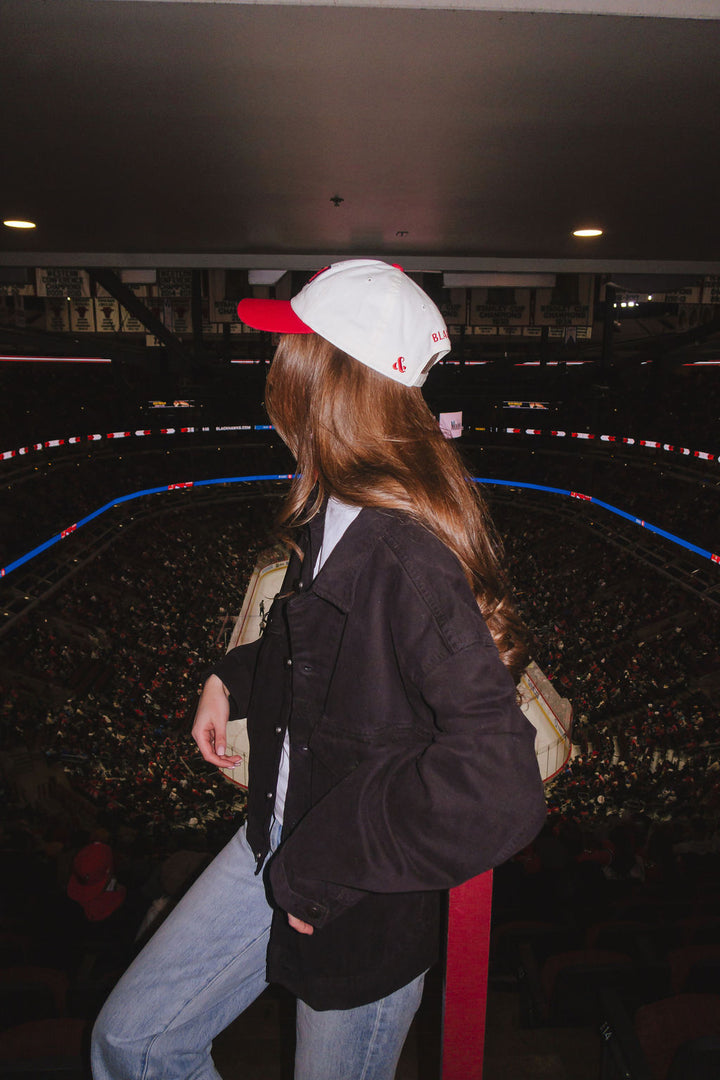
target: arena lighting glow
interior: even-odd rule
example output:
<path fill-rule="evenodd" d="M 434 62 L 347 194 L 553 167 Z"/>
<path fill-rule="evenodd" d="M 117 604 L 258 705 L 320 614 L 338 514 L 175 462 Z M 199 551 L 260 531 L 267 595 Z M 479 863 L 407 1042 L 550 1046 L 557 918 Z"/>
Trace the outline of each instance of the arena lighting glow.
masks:
<path fill-rule="evenodd" d="M 68 357 L 36 356 L 0 355 L 0 362 L 69 363 L 111 363 L 111 358 L 89 357 Z"/>
<path fill-rule="evenodd" d="M 603 230 L 598 228 L 581 228 L 573 231 L 573 236 L 580 238 L 591 238 L 603 235 Z"/>
<path fill-rule="evenodd" d="M 8 228 L 19 229 L 32 229 L 36 228 L 36 223 L 28 220 L 18 219 L 5 219 L 2 224 Z"/>
<path fill-rule="evenodd" d="M 22 556 L 0 569 L 0 578 L 3 578 L 101 515 L 117 506 L 148 495 L 162 494 L 168 492 L 224 484 L 279 480 L 291 480 L 294 474 L 258 474 L 196 481 L 187 481 L 145 489 L 113 499 L 77 522 L 72 524 Z M 720 554 L 714 553 L 616 507 L 592 496 L 565 489 L 518 481 L 498 480 L 490 478 L 472 477 L 472 482 L 538 491 L 561 495 L 594 504 L 719 565 Z"/>

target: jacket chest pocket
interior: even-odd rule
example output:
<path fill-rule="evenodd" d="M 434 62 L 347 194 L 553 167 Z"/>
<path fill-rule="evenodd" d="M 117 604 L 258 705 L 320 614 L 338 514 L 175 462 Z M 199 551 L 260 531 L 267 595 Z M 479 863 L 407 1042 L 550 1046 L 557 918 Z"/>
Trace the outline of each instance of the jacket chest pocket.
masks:
<path fill-rule="evenodd" d="M 308 741 L 308 747 L 311 754 L 311 782 L 313 803 L 345 777 L 355 770 L 372 752 L 373 748 L 368 741 L 335 728 L 328 724 L 325 718 L 321 718 L 315 726 Z"/>

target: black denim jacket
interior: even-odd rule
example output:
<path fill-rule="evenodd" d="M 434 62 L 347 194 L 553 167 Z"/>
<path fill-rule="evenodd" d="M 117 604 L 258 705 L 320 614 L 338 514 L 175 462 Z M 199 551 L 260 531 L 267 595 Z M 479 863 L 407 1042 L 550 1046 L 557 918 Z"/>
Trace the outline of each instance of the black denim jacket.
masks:
<path fill-rule="evenodd" d="M 316 1009 L 355 1007 L 395 991 L 430 965 L 437 956 L 440 893 L 508 859 L 533 839 L 544 821 L 545 806 L 534 746 L 534 729 L 517 707 L 514 683 L 502 663 L 456 557 L 435 536 L 400 513 L 365 508 L 351 524 L 314 581 L 312 571 L 325 521 L 320 514 L 309 524 L 302 542 L 304 560 L 293 554 L 282 591 L 273 604 L 261 642 L 231 651 L 214 669 L 230 691 L 238 716 L 247 714 L 251 749 L 248 803 L 248 838 L 261 867 L 266 856 L 280 754 L 287 723 L 290 727 L 291 763 L 281 846 L 266 866 L 266 878 L 276 911 L 268 954 L 268 979 L 283 984 Z M 315 926 L 314 935 L 300 935 L 287 926 L 286 911 Z"/>

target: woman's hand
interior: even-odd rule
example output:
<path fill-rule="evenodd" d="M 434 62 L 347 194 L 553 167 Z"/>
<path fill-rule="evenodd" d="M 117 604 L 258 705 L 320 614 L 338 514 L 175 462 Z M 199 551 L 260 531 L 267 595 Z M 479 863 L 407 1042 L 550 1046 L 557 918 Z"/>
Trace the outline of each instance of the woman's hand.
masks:
<path fill-rule="evenodd" d="M 312 935 L 314 931 L 313 926 L 303 921 L 288 913 L 288 920 L 290 927 L 302 934 L 308 935 Z"/>
<path fill-rule="evenodd" d="M 214 673 L 207 680 L 200 698 L 192 730 L 192 736 L 197 744 L 204 759 L 210 763 L 222 768 L 231 768 L 242 760 L 240 756 L 225 756 L 226 744 L 226 731 L 229 714 L 228 692 L 220 679 Z"/>

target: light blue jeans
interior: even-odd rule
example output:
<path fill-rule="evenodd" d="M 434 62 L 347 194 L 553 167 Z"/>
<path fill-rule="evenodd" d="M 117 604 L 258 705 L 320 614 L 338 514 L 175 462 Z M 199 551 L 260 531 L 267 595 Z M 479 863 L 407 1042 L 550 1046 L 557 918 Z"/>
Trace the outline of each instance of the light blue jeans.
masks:
<path fill-rule="evenodd" d="M 213 861 L 136 958 L 116 986 L 97 1018 L 92 1039 L 93 1080 L 221 1080 L 211 1058 L 212 1039 L 243 1011 L 266 989 L 266 956 L 272 912 L 243 828 Z M 318 1012 L 298 1000 L 295 1080 L 392 1080 L 409 1027 L 421 999 L 424 975 L 387 997 L 356 1009 Z M 272 835 L 273 847 L 278 844 L 280 828 L 276 826 Z"/>

